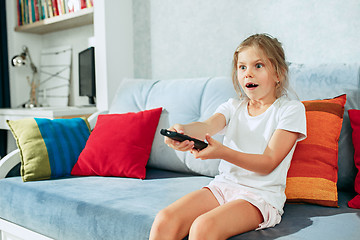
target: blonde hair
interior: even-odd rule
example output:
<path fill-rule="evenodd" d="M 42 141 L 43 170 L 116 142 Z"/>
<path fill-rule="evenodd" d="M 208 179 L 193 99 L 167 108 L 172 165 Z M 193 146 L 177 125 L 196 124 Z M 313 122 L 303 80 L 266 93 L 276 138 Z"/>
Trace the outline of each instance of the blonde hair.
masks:
<path fill-rule="evenodd" d="M 285 54 L 281 43 L 275 38 L 267 34 L 256 34 L 249 37 L 242 42 L 237 48 L 233 56 L 233 62 L 232 79 L 234 87 L 239 96 L 243 98 L 241 87 L 239 81 L 237 77 L 237 70 L 238 54 L 246 48 L 251 47 L 255 47 L 260 50 L 271 63 L 279 80 L 277 85 L 276 98 L 286 94 L 289 85 L 288 74 L 288 67 L 285 60 Z"/>

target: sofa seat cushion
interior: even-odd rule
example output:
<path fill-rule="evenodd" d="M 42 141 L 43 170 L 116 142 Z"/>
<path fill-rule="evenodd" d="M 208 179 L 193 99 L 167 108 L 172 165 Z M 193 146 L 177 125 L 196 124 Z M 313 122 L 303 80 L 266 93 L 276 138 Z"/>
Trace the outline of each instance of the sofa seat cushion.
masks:
<path fill-rule="evenodd" d="M 155 169 L 149 169 L 145 180 L 125 178 L 91 176 L 62 178 L 55 180 L 23 183 L 20 177 L 5 178 L 0 180 L 0 218 L 14 223 L 52 238 L 69 240 L 76 239 L 135 239 L 140 240 L 148 238 L 152 223 L 158 211 L 162 209 L 187 193 L 199 189 L 211 181 L 211 177 L 195 176 Z M 339 191 L 339 209 L 313 205 L 293 204 L 286 204 L 282 222 L 274 228 L 250 232 L 236 236 L 230 239 L 348 239 L 359 239 L 360 210 L 348 208 L 346 203 L 355 195 Z"/>
<path fill-rule="evenodd" d="M 297 204 L 289 203 L 285 204 L 284 211 L 281 223 L 273 228 L 257 231 L 252 231 L 229 239 L 232 240 L 257 240 L 261 239 L 266 240 L 274 239 L 289 240 L 295 240 L 334 239 L 338 240 L 339 239 L 354 240 L 359 239 L 360 233 L 360 209 L 352 209 L 347 206 L 347 201 L 353 197 L 353 193 L 347 192 L 339 192 L 338 197 L 339 208 L 334 208 L 308 204 Z"/>
<path fill-rule="evenodd" d="M 147 239 L 155 216 L 160 210 L 182 196 L 207 184 L 212 178 L 199 176 L 183 177 L 188 175 L 172 173 L 165 174 L 159 171 L 149 172 L 149 177 L 164 177 L 156 180 L 151 179 L 143 180 L 132 178 L 100 177 L 98 176 L 61 178 L 56 180 L 23 183 L 20 177 L 5 178 L 0 180 L 0 217 L 14 223 L 54 239 L 108 239 Z"/>

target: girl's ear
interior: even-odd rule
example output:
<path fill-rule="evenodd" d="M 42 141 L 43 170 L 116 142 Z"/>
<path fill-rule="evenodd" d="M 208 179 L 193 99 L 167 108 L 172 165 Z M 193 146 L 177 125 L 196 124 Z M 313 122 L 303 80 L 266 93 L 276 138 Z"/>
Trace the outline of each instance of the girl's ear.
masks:
<path fill-rule="evenodd" d="M 277 87 L 280 83 L 280 78 L 278 74 L 276 74 L 276 78 L 274 78 L 276 85 Z"/>
<path fill-rule="evenodd" d="M 282 80 L 280 76 L 278 76 L 280 75 L 276 73 L 276 77 L 274 78 L 275 82 L 275 86 L 278 90 L 281 85 L 282 83 Z"/>
<path fill-rule="evenodd" d="M 282 83 L 284 79 L 284 75 L 280 73 L 277 73 L 276 76 L 276 84 L 278 85 Z"/>

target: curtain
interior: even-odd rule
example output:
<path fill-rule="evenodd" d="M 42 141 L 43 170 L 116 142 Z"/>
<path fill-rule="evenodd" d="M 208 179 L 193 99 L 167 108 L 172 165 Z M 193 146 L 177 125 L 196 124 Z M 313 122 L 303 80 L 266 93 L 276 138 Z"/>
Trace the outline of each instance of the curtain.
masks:
<path fill-rule="evenodd" d="M 9 68 L 8 70 L 9 64 L 8 56 L 7 39 L 7 32 L 6 15 L 6 11 L 5 0 L 0 0 L 0 108 L 10 108 L 10 100 L 9 77 Z M 7 130 L 0 130 L 0 156 L 2 157 L 6 155 L 7 149 Z"/>

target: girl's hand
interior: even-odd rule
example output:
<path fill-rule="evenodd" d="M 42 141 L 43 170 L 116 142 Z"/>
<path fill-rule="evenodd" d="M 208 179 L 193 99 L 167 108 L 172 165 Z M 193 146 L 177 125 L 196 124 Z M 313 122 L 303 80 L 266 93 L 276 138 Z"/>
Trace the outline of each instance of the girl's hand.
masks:
<path fill-rule="evenodd" d="M 167 137 L 165 137 L 164 140 L 165 144 L 174 149 L 180 151 L 188 151 L 192 150 L 194 146 L 194 142 L 192 141 L 188 141 L 188 140 L 181 142 L 174 140 L 171 139 Z M 184 134 L 184 126 L 180 124 L 176 124 L 174 125 L 168 129 L 168 130 L 177 132 L 183 134 Z"/>
<path fill-rule="evenodd" d="M 202 160 L 210 159 L 214 159 L 221 158 L 221 150 L 223 149 L 224 145 L 218 141 L 217 141 L 214 139 L 208 134 L 206 134 L 206 141 L 208 142 L 208 146 L 202 150 L 199 151 L 195 149 L 192 149 L 191 152 L 195 157 L 195 158 L 199 158 Z"/>

